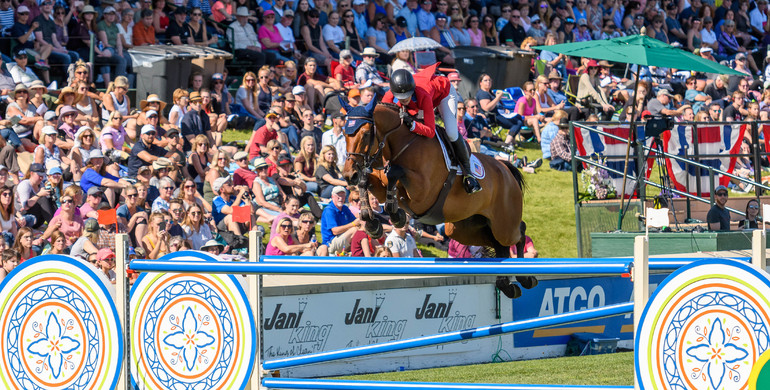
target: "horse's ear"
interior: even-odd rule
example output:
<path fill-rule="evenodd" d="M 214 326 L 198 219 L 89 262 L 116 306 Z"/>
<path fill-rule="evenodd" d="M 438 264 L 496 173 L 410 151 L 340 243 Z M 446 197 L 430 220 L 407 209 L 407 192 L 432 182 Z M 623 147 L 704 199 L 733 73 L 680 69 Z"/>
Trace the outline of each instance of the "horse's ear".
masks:
<path fill-rule="evenodd" d="M 341 105 L 345 110 L 348 114 L 351 111 L 353 107 L 349 105 L 349 103 L 344 99 L 342 95 L 338 95 L 338 98 L 341 104 Z"/>
<path fill-rule="evenodd" d="M 368 111 L 366 112 L 372 113 L 377 103 L 376 99 L 372 98 L 370 101 L 365 107 L 365 109 Z"/>

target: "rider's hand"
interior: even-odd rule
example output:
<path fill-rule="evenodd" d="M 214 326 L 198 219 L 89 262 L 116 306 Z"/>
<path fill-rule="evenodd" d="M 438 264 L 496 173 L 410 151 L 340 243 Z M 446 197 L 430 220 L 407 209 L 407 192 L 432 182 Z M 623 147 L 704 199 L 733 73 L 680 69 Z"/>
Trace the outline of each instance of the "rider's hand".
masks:
<path fill-rule="evenodd" d="M 404 110 L 405 111 L 401 111 L 399 115 L 402 120 L 404 124 L 412 130 L 414 129 L 414 121 L 412 117 Z"/>

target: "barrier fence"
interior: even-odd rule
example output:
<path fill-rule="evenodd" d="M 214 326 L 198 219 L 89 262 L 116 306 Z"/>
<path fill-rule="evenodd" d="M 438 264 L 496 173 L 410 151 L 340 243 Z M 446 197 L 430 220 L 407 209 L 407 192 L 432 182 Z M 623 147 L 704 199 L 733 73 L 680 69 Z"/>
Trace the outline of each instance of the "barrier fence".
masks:
<path fill-rule="evenodd" d="M 639 322 L 645 318 L 650 270 L 671 270 L 679 267 L 692 268 L 711 261 L 704 257 L 648 259 L 647 237 L 636 237 L 634 259 L 495 259 L 489 260 L 463 259 L 393 259 L 389 261 L 359 258 L 323 258 L 259 257 L 259 234 L 251 232 L 249 246 L 249 262 L 224 262 L 201 252 L 178 252 L 159 260 L 133 260 L 130 265 L 131 270 L 144 272 L 134 284 L 130 296 L 126 268 L 128 243 L 126 235 L 117 235 L 117 265 L 116 312 L 122 332 L 118 349 L 106 349 L 107 354 L 123 353 L 116 389 L 143 388 L 218 387 L 222 380 L 231 380 L 229 387 L 257 389 L 264 388 L 301 389 L 419 389 L 629 389 L 631 386 L 580 386 L 423 383 L 274 378 L 268 377 L 273 370 L 341 360 L 513 333 L 633 313 L 634 328 L 637 332 L 649 325 Z M 634 289 L 634 301 L 571 312 L 339 350 L 328 351 L 263 361 L 260 352 L 262 342 L 261 274 L 312 275 L 592 275 L 620 275 L 631 277 Z M 69 323 L 59 308 L 59 318 L 50 313 L 44 332 L 36 328 L 34 339 L 52 333 L 63 338 L 67 332 L 56 326 L 58 322 Z M 764 267 L 765 257 L 764 231 L 754 231 L 752 265 Z M 243 293 L 240 284 L 233 276 L 224 274 L 248 274 L 248 293 Z M 757 285 L 749 276 L 733 275 L 739 282 Z M 0 306 L 0 318 L 15 312 Z M 638 389 L 640 371 L 637 359 L 635 381 Z M 0 371 L 0 382 L 4 382 L 9 372 Z M 750 258 L 742 257 L 734 264 L 744 264 Z M 40 356 L 36 348 L 28 345 L 27 349 Z M 19 271 L 33 272 L 31 266 Z M 49 360 L 50 369 L 55 375 L 53 363 Z M 13 352 L 15 347 L 2 345 Z M 184 300 L 185 293 L 194 297 Z M 637 353 L 644 349 L 636 346 Z"/>

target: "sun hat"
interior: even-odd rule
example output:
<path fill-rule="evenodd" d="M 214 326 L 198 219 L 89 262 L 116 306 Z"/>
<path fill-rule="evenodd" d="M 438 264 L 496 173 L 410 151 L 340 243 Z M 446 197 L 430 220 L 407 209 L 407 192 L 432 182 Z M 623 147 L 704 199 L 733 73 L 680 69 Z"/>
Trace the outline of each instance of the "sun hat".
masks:
<path fill-rule="evenodd" d="M 31 89 L 40 89 L 40 88 L 44 89 L 43 95 L 44 94 L 48 92 L 48 90 L 47 88 L 41 80 L 34 80 L 29 84 L 28 88 Z"/>
<path fill-rule="evenodd" d="M 366 47 L 361 54 L 363 58 L 364 57 L 368 56 L 375 57 L 379 57 L 379 55 L 373 47 Z"/>
<path fill-rule="evenodd" d="M 548 76 L 549 80 L 553 80 L 556 79 L 560 80 L 564 79 L 562 78 L 557 70 L 552 70 L 549 74 Z"/>
<path fill-rule="evenodd" d="M 167 168 L 169 168 L 172 164 L 170 160 L 168 158 L 164 157 L 160 157 L 152 163 L 153 169 L 156 170 Z"/>
<path fill-rule="evenodd" d="M 29 92 L 27 87 L 22 83 L 18 83 L 14 88 L 14 90 L 9 94 L 11 98 L 11 99 L 15 100 L 16 96 L 16 92 L 23 91 Z"/>
<path fill-rule="evenodd" d="M 85 5 L 87 6 L 84 6 L 80 13 L 81 14 L 93 13 L 95 14 L 97 13 L 94 7 L 90 5 Z"/>
<path fill-rule="evenodd" d="M 194 91 L 189 94 L 189 100 L 190 102 L 197 101 L 201 101 L 202 99 L 200 93 L 196 91 Z"/>
<path fill-rule="evenodd" d="M 258 157 L 254 159 L 253 164 L 256 170 L 257 169 L 264 168 L 264 167 L 268 167 L 268 165 L 265 159 L 261 157 Z"/>
<path fill-rule="evenodd" d="M 96 256 L 98 262 L 99 261 L 103 261 L 109 259 L 115 259 L 115 253 L 109 248 L 103 248 L 99 249 Z"/>
<path fill-rule="evenodd" d="M 598 67 L 599 67 L 599 65 L 597 61 L 592 59 L 587 63 L 587 68 Z"/>
<path fill-rule="evenodd" d="M 223 248 L 225 247 L 217 241 L 213 239 L 209 239 L 205 244 L 200 247 L 201 250 L 204 250 L 208 248 L 212 248 L 216 247 Z"/>
<path fill-rule="evenodd" d="M 235 16 L 238 17 L 247 17 L 251 16 L 247 7 L 239 7 L 236 9 L 236 13 Z"/>
<path fill-rule="evenodd" d="M 44 126 L 41 130 L 42 134 L 47 135 L 58 135 L 58 131 L 54 127 L 49 125 L 50 126 Z"/>
<path fill-rule="evenodd" d="M 69 105 L 65 106 L 63 106 L 61 110 L 59 116 L 63 118 L 64 117 L 72 113 L 77 114 L 79 111 L 73 107 Z"/>
<path fill-rule="evenodd" d="M 73 104 L 77 103 L 81 100 L 83 96 L 76 91 L 73 87 L 69 86 L 65 86 L 65 87 L 61 89 L 58 99 L 54 103 L 58 105 L 64 103 L 64 98 L 68 95 L 74 95 L 75 97 Z"/>
<path fill-rule="evenodd" d="M 140 104 L 140 109 L 141 111 L 145 111 L 148 104 L 151 103 L 160 103 L 160 109 L 161 111 L 165 108 L 167 104 L 161 100 L 157 94 L 149 94 L 146 99 L 141 101 Z"/>

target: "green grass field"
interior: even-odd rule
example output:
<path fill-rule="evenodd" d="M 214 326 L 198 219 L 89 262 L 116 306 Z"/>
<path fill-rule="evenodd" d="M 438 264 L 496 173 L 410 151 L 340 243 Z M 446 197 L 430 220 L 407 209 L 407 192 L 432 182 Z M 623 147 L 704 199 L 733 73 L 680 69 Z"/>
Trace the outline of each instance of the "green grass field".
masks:
<path fill-rule="evenodd" d="M 576 357 L 566 357 L 546 359 L 449 367 L 430 369 L 340 377 L 339 379 L 386 381 L 456 382 L 463 383 L 547 384 L 560 385 L 613 385 L 628 386 L 633 385 L 633 352 L 622 352 L 612 354 Z"/>

